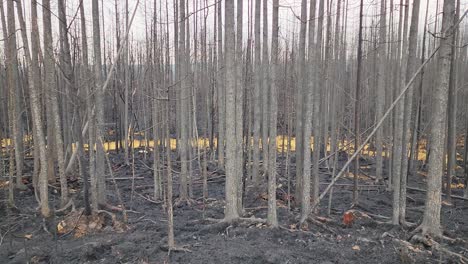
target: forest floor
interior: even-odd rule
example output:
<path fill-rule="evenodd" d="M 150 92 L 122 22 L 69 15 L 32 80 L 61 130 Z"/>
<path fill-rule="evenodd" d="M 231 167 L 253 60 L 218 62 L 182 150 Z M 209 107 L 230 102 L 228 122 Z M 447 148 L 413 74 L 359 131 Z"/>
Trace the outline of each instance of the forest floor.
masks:
<path fill-rule="evenodd" d="M 69 183 L 77 210 L 74 214 L 68 211 L 55 214 L 51 221 L 44 222 L 36 209 L 37 204 L 32 191 L 16 192 L 17 210 L 7 210 L 3 205 L 0 211 L 0 263 L 324 263 L 457 263 L 465 261 L 468 255 L 468 201 L 453 199 L 453 206 L 442 205 L 442 222 L 446 236 L 455 240 L 442 240 L 437 250 L 435 246 L 408 243 L 413 228 L 396 227 L 388 223 L 392 212 L 392 193 L 377 186 L 363 187 L 359 194 L 359 205 L 353 208 L 356 218 L 351 226 L 344 226 L 343 214 L 350 209 L 352 199 L 351 178 L 342 178 L 334 189 L 331 215 L 327 216 L 328 197 L 324 199 L 320 207 L 319 217 L 309 222 L 307 230 L 297 230 L 299 210 L 295 208 L 288 209 L 286 200 L 281 200 L 283 191 L 287 191 L 287 179 L 281 175 L 285 160 L 279 158 L 279 184 L 278 217 L 281 228 L 271 229 L 265 225 L 241 222 L 230 225 L 214 224 L 205 218 L 223 218 L 224 194 L 224 181 L 223 172 L 216 172 L 213 166 L 209 168 L 209 200 L 197 199 L 190 206 L 184 205 L 174 207 L 174 223 L 175 239 L 177 246 L 186 248 L 186 252 L 168 252 L 166 248 L 167 242 L 167 219 L 163 206 L 152 201 L 153 179 L 150 160 L 145 164 L 142 154 L 137 153 L 135 159 L 135 190 L 132 201 L 132 169 L 122 164 L 122 156 L 111 154 L 114 173 L 128 214 L 128 225 L 121 225 L 122 213 L 114 212 L 116 219 L 112 220 L 107 213 L 101 213 L 93 232 L 79 231 L 83 205 L 80 183 Z M 245 201 L 245 217 L 266 218 L 267 205 L 266 194 L 260 190 L 255 191 L 248 186 Z M 425 193 L 409 190 L 407 202 L 407 221 L 420 224 L 424 207 Z M 421 174 L 409 177 L 409 186 L 425 189 L 425 176 Z M 115 205 L 119 204 L 112 181 L 107 181 L 109 203 Z M 201 197 L 201 179 L 194 174 L 193 197 Z M 58 208 L 59 193 L 51 190 L 51 204 Z M 364 174 L 372 175 L 372 161 L 362 168 Z M 321 183 L 330 182 L 330 175 L 322 169 Z M 363 185 L 372 185 L 374 180 L 364 177 L 359 182 Z M 178 176 L 174 176 L 174 190 L 178 189 Z M 52 226 L 59 226 L 59 232 L 54 234 Z M 454 195 L 462 195 L 461 190 L 454 190 Z M 5 189 L 0 191 L 4 195 Z"/>

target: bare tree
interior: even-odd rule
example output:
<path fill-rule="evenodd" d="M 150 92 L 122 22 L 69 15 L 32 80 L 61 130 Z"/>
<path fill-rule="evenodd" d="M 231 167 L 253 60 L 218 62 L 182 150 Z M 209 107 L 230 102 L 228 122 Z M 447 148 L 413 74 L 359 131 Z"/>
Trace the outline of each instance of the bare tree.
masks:
<path fill-rule="evenodd" d="M 102 66 L 101 49 L 100 26 L 100 17 L 98 0 L 92 0 L 93 33 L 94 68 L 95 83 L 94 87 L 95 95 L 95 117 L 93 118 L 95 122 L 94 142 L 97 142 L 97 139 L 104 139 L 104 91 L 102 88 Z M 96 187 L 93 191 L 97 191 L 97 194 L 93 194 L 98 201 L 93 201 L 93 205 L 106 204 L 106 192 L 105 169 L 105 155 L 103 147 L 103 144 L 96 144 L 96 159 L 95 168 Z M 92 149 L 93 145 L 90 145 Z M 97 210 L 97 207 L 93 208 Z"/>
<path fill-rule="evenodd" d="M 393 151 L 392 158 L 393 156 L 392 172 L 393 194 L 393 208 L 392 223 L 398 226 L 400 218 L 400 202 L 402 162 L 403 140 L 403 132 L 404 116 L 404 101 L 400 101 L 397 105 L 394 117 L 394 131 L 393 135 L 394 139 Z M 403 1 L 401 1 L 400 7 L 405 9 L 405 13 L 403 23 L 401 30 L 403 30 L 403 35 L 399 36 L 401 39 L 401 47 L 398 51 L 397 57 L 402 52 L 399 70 L 399 80 L 396 92 L 398 93 L 406 83 L 407 59 L 407 53 L 408 49 L 407 26 L 408 14 L 409 7 L 402 5 Z M 402 17 L 402 10 L 400 10 L 400 22 Z"/>
<path fill-rule="evenodd" d="M 24 49 L 24 53 L 27 63 L 31 70 L 28 73 L 28 79 L 33 128 L 33 137 L 35 145 L 38 149 L 38 155 L 34 157 L 40 161 L 40 172 L 39 177 L 42 179 L 40 188 L 41 196 L 41 205 L 43 216 L 47 217 L 49 209 L 48 210 L 47 175 L 47 163 L 46 148 L 41 112 L 39 91 L 41 90 L 41 81 L 38 59 L 37 13 L 36 4 L 31 2 L 31 19 L 32 23 L 31 27 L 32 45 L 32 50 L 30 50 L 26 29 L 26 24 L 24 19 L 22 5 L 21 1 L 17 1 L 17 6 L 18 20 L 19 20 Z"/>
<path fill-rule="evenodd" d="M 218 166 L 224 167 L 225 161 L 224 159 L 225 155 L 225 146 L 226 124 L 226 120 L 225 116 L 227 115 L 226 106 L 226 87 L 224 86 L 225 70 L 222 69 L 225 67 L 225 59 L 223 53 L 223 35 L 222 12 L 222 1 L 217 1 L 217 30 L 217 40 L 215 40 L 217 43 L 217 70 L 218 106 L 218 137 L 217 141 L 218 155 Z"/>
<path fill-rule="evenodd" d="M 181 114 L 180 145 L 181 172 L 180 177 L 179 198 L 182 202 L 188 199 L 188 191 L 187 187 L 188 173 L 188 162 L 190 162 L 188 156 L 188 129 L 189 123 L 188 114 L 189 86 L 187 65 L 189 62 L 188 54 L 186 50 L 186 43 L 189 39 L 186 40 L 186 19 L 187 19 L 185 11 L 186 5 L 184 0 L 180 0 L 178 8 L 180 13 L 179 34 L 179 41 L 178 45 L 179 53 L 179 62 L 180 90 L 181 96 L 180 100 L 182 116 Z"/>
<path fill-rule="evenodd" d="M 20 91 L 18 91 L 19 86 L 17 82 L 18 80 L 18 67 L 16 43 L 16 31 L 14 9 L 14 5 L 13 1 L 7 1 L 7 28 L 3 22 L 3 28 L 6 33 L 7 50 L 6 51 L 6 62 L 8 94 L 8 107 L 10 135 L 13 141 L 13 145 L 10 149 L 10 153 L 9 180 L 10 180 L 9 189 L 8 202 L 9 206 L 14 206 L 14 182 L 13 175 L 16 175 L 16 181 L 17 185 L 22 185 L 21 181 L 23 168 L 22 145 L 21 117 L 19 109 L 20 107 Z M 4 13 L 3 3 L 1 7 L 3 13 Z"/>
<path fill-rule="evenodd" d="M 400 223 L 405 224 L 406 222 L 406 191 L 408 172 L 408 147 L 410 143 L 411 134 L 410 125 L 413 113 L 413 88 L 411 88 L 406 95 L 405 98 L 403 126 L 402 149 L 401 174 L 399 210 Z M 405 84 L 410 80 L 416 69 L 416 58 L 417 38 L 419 19 L 419 14 L 420 0 L 414 0 L 413 5 L 411 19 L 411 23 L 409 32 L 407 66 L 405 80 Z"/>
<path fill-rule="evenodd" d="M 451 204 L 453 199 L 451 197 L 452 193 L 452 177 L 456 176 L 455 170 L 456 170 L 456 158 L 457 150 L 456 152 L 457 136 L 457 86 L 458 88 L 457 79 L 458 63 L 456 59 L 458 54 L 457 50 L 459 37 L 458 26 L 454 31 L 452 37 L 452 54 L 450 72 L 449 88 L 448 109 L 448 125 L 447 140 L 448 144 L 447 148 L 448 156 L 447 165 L 446 188 L 447 201 Z M 460 2 L 461 1 L 457 0 L 456 11 L 454 18 L 454 22 L 455 24 L 458 20 L 460 9 Z"/>
<path fill-rule="evenodd" d="M 255 49 L 254 53 L 255 75 L 254 74 L 255 81 L 254 88 L 254 92 L 253 117 L 254 115 L 253 124 L 253 159 L 252 178 L 256 186 L 258 186 L 259 180 L 259 166 L 260 150 L 259 145 L 261 121 L 261 102 L 260 98 L 261 90 L 261 82 L 262 82 L 260 69 L 261 67 L 261 49 L 260 28 L 261 0 L 255 0 L 255 12 L 254 41 Z"/>
<path fill-rule="evenodd" d="M 267 0 L 263 0 L 263 20 L 262 45 L 263 43 L 262 52 L 262 64 L 261 68 L 262 74 L 262 138 L 263 166 L 263 170 L 266 174 L 268 171 L 268 148 L 269 110 L 269 91 L 270 87 L 269 80 L 269 63 L 268 40 L 268 4 Z"/>
<path fill-rule="evenodd" d="M 277 171 L 276 156 L 277 150 L 276 146 L 277 126 L 277 118 L 278 108 L 277 103 L 279 80 L 279 61 L 278 35 L 279 27 L 278 22 L 279 4 L 279 0 L 273 0 L 273 7 L 272 30 L 271 55 L 271 76 L 273 76 L 272 85 L 270 89 L 270 114 L 269 121 L 270 119 L 269 136 L 269 145 L 268 189 L 268 223 L 273 227 L 277 227 L 278 223 L 276 209 L 276 175 Z"/>
<path fill-rule="evenodd" d="M 307 0 L 302 0 L 301 3 L 300 31 L 299 36 L 298 58 L 299 60 L 299 84 L 296 88 L 296 122 L 295 126 L 296 146 L 296 182 L 295 197 L 303 197 L 303 176 L 304 178 L 303 169 L 303 153 L 305 150 L 303 142 L 304 139 L 303 134 L 304 133 L 303 126 L 303 107 L 304 109 L 303 95 L 306 85 L 305 81 L 306 71 L 305 55 L 306 51 L 307 7 Z M 307 204 L 305 205 L 301 205 L 304 209 L 309 207 Z M 302 200 L 297 200 L 298 203 L 302 203 Z"/>
<path fill-rule="evenodd" d="M 426 234 L 438 236 L 442 235 L 440 224 L 442 174 L 444 146 L 445 144 L 444 140 L 446 132 L 445 129 L 445 122 L 447 110 L 448 92 L 450 76 L 450 65 L 452 54 L 451 44 L 452 40 L 450 37 L 454 30 L 453 25 L 453 18 L 455 15 L 455 1 L 444 1 L 443 9 L 442 28 L 441 27 L 442 37 L 440 40 L 440 47 L 438 55 L 438 74 L 437 83 L 434 95 L 433 116 L 432 124 L 430 132 L 432 136 L 430 148 L 431 154 L 429 158 L 427 182 L 427 188 L 425 208 L 422 223 L 419 227 L 424 235 Z"/>
<path fill-rule="evenodd" d="M 20 77 L 17 72 L 18 68 L 17 53 L 15 49 L 14 53 L 6 55 L 7 63 L 13 63 L 6 66 L 7 70 L 7 81 L 8 89 L 9 109 L 15 109 L 18 102 L 16 98 L 21 91 L 17 91 L 20 86 L 17 82 L 20 82 Z M 8 15 L 8 26 L 6 26 L 4 19 L 4 15 L 3 2 L 0 7 L 2 15 L 3 29 L 5 38 L 4 40 L 6 47 L 5 49 L 6 53 L 11 52 L 12 45 L 11 41 L 16 41 L 16 29 L 11 32 L 11 19 L 13 19 L 13 27 L 15 26 L 14 21 L 15 17 L 13 8 L 13 3 L 10 8 L 9 2 L 7 5 Z M 18 156 L 22 154 L 21 148 L 22 142 L 22 133 L 18 135 L 11 135 L 13 138 L 14 149 L 12 149 L 15 159 L 17 165 L 16 170 L 16 187 L 24 190 L 24 185 L 22 182 L 22 157 L 20 157 L 21 161 L 18 161 Z M 8 205 L 14 206 L 14 195 L 13 191 L 14 187 L 13 174 L 14 176 L 15 165 L 12 159 L 13 155 L 10 155 L 10 172 L 9 179 L 11 183 L 9 187 Z M 16 134 L 17 129 L 21 129 L 21 117 L 17 115 L 16 109 L 13 114 L 10 114 L 10 123 L 13 130 L 12 132 Z M 24 30 L 24 20 L 21 13 L 18 13 L 18 19 L 20 24 L 23 40 L 26 33 Z M 21 4 L 16 4 L 19 9 Z M 15 115 L 16 119 L 11 119 Z M 15 47 L 16 50 L 16 43 L 13 43 Z M 30 59 L 26 61 L 29 63 Z M 17 141 L 19 139 L 21 143 Z"/>
<path fill-rule="evenodd" d="M 231 221 L 239 217 L 237 205 L 237 194 L 239 171 L 237 167 L 241 165 L 236 164 L 236 157 L 237 143 L 235 135 L 235 131 L 236 126 L 242 126 L 242 124 L 237 124 L 235 114 L 236 105 L 235 103 L 236 83 L 235 78 L 236 74 L 235 67 L 236 67 L 235 52 L 234 5 L 234 0 L 225 0 L 225 7 L 225 74 L 226 102 L 226 182 L 225 186 L 226 196 L 225 221 Z"/>
<path fill-rule="evenodd" d="M 243 202 L 244 170 L 244 141 L 244 119 L 244 109 L 243 68 L 243 33 L 242 35 L 243 27 L 243 0 L 237 0 L 237 18 L 236 25 L 237 29 L 236 36 L 236 90 L 237 88 L 235 101 L 236 105 L 236 124 L 243 124 L 236 127 L 236 139 L 237 143 L 236 158 L 238 180 L 237 187 L 238 192 L 237 194 L 239 214 L 242 214 Z"/>
<path fill-rule="evenodd" d="M 50 99 L 51 105 L 50 113 L 52 114 L 51 118 L 53 121 L 54 146 L 59 168 L 59 174 L 61 189 L 61 205 L 64 206 L 68 201 L 68 193 L 67 180 L 65 175 L 64 146 L 62 135 L 62 129 L 58 104 L 58 93 L 56 88 L 55 73 L 55 64 L 53 44 L 52 33 L 51 11 L 50 0 L 44 0 L 42 4 L 43 15 L 44 47 L 44 85 L 47 87 Z"/>
<path fill-rule="evenodd" d="M 355 136 L 354 149 L 355 152 L 358 152 L 358 147 L 360 144 L 360 97 L 361 89 L 362 55 L 363 53 L 362 48 L 363 34 L 362 36 L 363 18 L 363 0 L 361 0 L 360 4 L 359 27 L 358 39 L 357 58 L 356 82 L 355 93 L 354 119 L 354 132 Z M 354 177 L 353 200 L 353 204 L 358 204 L 358 194 L 357 190 L 358 180 L 358 176 L 360 168 L 359 159 L 359 153 L 355 159 L 354 168 Z"/>
<path fill-rule="evenodd" d="M 376 120 L 380 120 L 382 118 L 384 105 L 385 105 L 385 84 L 386 66 L 387 62 L 386 57 L 386 49 L 387 47 L 386 42 L 387 38 L 386 9 L 386 1 L 382 0 L 380 5 L 379 40 L 378 61 L 379 59 L 378 70 L 378 74 L 379 76 L 377 88 L 376 115 Z M 376 177 L 378 181 L 382 181 L 383 177 L 383 172 L 382 174 L 383 166 L 383 129 L 379 129 L 376 134 L 375 142 L 376 148 Z"/>

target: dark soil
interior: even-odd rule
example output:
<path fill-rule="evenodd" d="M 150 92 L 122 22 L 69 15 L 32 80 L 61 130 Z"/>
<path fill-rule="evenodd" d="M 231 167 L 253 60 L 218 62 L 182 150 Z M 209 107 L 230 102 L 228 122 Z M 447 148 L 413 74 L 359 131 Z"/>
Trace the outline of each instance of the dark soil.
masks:
<path fill-rule="evenodd" d="M 0 212 L 0 263 L 294 263 L 458 263 L 460 259 L 432 248 L 426 248 L 422 245 L 409 246 L 404 244 L 411 236 L 412 228 L 395 227 L 387 223 L 392 212 L 392 193 L 377 187 L 364 187 L 359 194 L 359 205 L 354 207 L 356 212 L 367 213 L 370 217 L 357 217 L 352 226 L 343 226 L 342 221 L 344 213 L 350 209 L 352 198 L 351 188 L 345 185 L 353 183 L 351 178 L 340 179 L 339 185 L 334 189 L 331 215 L 326 217 L 328 198 L 324 199 L 320 207 L 320 218 L 309 222 L 307 230 L 297 230 L 299 210 L 295 208 L 288 209 L 286 200 L 278 200 L 280 229 L 272 229 L 262 224 L 240 222 L 231 224 L 215 223 L 203 219 L 212 218 L 221 219 L 223 215 L 224 197 L 224 180 L 222 172 L 215 172 L 214 167 L 210 166 L 209 200 L 204 203 L 202 199 L 197 199 L 191 206 L 185 205 L 174 208 L 175 236 L 177 246 L 186 248 L 191 252 L 170 252 L 166 251 L 167 237 L 167 218 L 162 205 L 151 202 L 141 197 L 153 197 L 151 161 L 144 161 L 142 154 L 136 154 L 136 168 L 135 193 L 131 202 L 131 180 L 117 180 L 128 212 L 128 231 L 119 232 L 113 228 L 111 218 L 106 216 L 106 226 L 94 233 L 76 239 L 72 232 L 61 234 L 48 233 L 64 218 L 69 211 L 55 215 L 52 219 L 43 220 L 36 209 L 37 204 L 32 191 L 18 192 L 16 198 L 18 210 L 7 210 L 3 205 Z M 468 201 L 454 199 L 454 205 L 442 207 L 442 220 L 445 234 L 457 241 L 438 240 L 445 249 L 468 257 Z M 245 217 L 266 218 L 266 203 L 260 190 L 255 190 L 248 185 L 245 201 Z M 408 191 L 407 221 L 417 224 L 421 221 L 424 208 L 425 193 Z M 121 165 L 122 156 L 112 155 L 115 178 L 133 177 L 131 168 Z M 70 183 L 70 188 L 76 191 L 73 196 L 77 209 L 83 208 L 80 183 Z M 287 181 L 283 174 L 284 161 L 280 159 L 279 181 L 280 185 L 279 198 L 287 196 L 280 194 L 287 190 Z M 425 188 L 424 176 L 414 175 L 408 180 L 411 187 Z M 201 197 L 201 182 L 197 171 L 193 176 L 193 190 L 195 198 Z M 109 204 L 118 205 L 118 201 L 112 181 L 108 181 Z M 51 204 L 58 208 L 59 193 L 51 190 Z M 323 171 L 321 182 L 330 182 L 330 175 Z M 373 180 L 364 178 L 359 184 L 372 184 Z M 372 175 L 371 169 L 363 169 L 364 173 Z M 461 190 L 454 190 L 454 195 L 462 195 Z M 122 213 L 114 212 L 121 222 Z M 174 187 L 177 199 L 177 184 Z M 177 183 L 177 175 L 173 181 Z"/>

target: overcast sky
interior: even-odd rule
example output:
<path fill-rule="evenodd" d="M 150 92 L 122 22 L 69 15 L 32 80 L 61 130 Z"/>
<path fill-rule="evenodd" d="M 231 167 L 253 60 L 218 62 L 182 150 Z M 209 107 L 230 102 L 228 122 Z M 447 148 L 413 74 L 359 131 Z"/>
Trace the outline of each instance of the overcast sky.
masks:
<path fill-rule="evenodd" d="M 162 23 L 166 21 L 166 0 L 144 0 L 140 0 L 135 19 L 131 31 L 131 39 L 135 42 L 139 42 L 143 43 L 145 40 L 145 20 L 151 23 L 153 11 L 154 1 L 156 2 L 158 10 L 161 5 L 162 9 L 156 11 L 162 11 Z M 280 38 L 291 40 L 293 35 L 297 37 L 299 26 L 299 21 L 294 15 L 300 16 L 300 4 L 301 0 L 279 0 L 281 7 L 279 12 L 280 34 Z M 101 24 L 101 28 L 105 34 L 106 45 L 109 46 L 115 45 L 114 41 L 116 29 L 115 20 L 115 0 L 100 0 L 101 22 L 105 24 L 103 28 Z M 439 8 L 438 19 L 440 24 L 441 12 L 441 7 L 443 0 L 421 0 L 420 19 L 420 27 L 422 32 L 425 12 L 429 7 L 429 17 L 428 22 L 433 28 L 436 18 L 436 5 L 439 1 Z M 376 24 L 380 13 L 380 0 L 364 0 L 364 7 L 365 25 L 370 26 L 372 23 Z M 347 6 L 348 10 L 348 32 L 356 32 L 359 19 L 359 0 L 348 0 Z M 68 23 L 74 22 L 71 27 L 72 32 L 79 29 L 79 21 L 80 17 L 78 11 L 79 0 L 67 0 L 67 9 Z M 85 6 L 88 31 L 88 37 L 92 38 L 91 0 L 82 0 Z M 54 38 L 56 45 L 58 38 L 58 30 L 57 5 L 56 0 L 52 0 L 53 24 L 55 34 Z M 244 39 L 247 39 L 247 34 L 248 26 L 247 22 L 249 13 L 248 9 L 249 1 L 244 0 Z M 212 36 L 213 21 L 215 9 L 212 5 L 208 10 L 208 35 Z M 125 0 L 117 0 L 118 8 L 120 11 L 120 25 L 123 29 L 124 19 Z M 171 35 L 172 37 L 173 21 L 173 0 L 167 0 Z M 189 9 L 188 13 L 193 13 L 196 9 L 193 3 L 205 1 L 210 5 L 214 4 L 215 0 L 189 0 Z M 30 0 L 23 0 L 28 27 L 29 27 Z M 397 23 L 399 6 L 400 0 L 393 0 L 394 4 L 394 11 L 396 15 L 394 23 Z M 271 29 L 271 20 L 272 0 L 268 0 L 269 20 L 268 28 Z M 130 16 L 138 0 L 129 0 L 129 8 Z M 336 5 L 338 0 L 328 0 L 333 2 L 331 15 L 336 16 Z M 462 8 L 462 12 L 468 8 L 468 0 L 461 0 Z M 390 0 L 387 0 L 387 13 L 390 14 Z M 37 13 L 42 14 L 41 5 L 39 4 Z M 193 28 L 194 14 L 191 18 L 191 31 Z M 350 40 L 354 39 L 356 34 L 349 34 Z M 200 21 L 204 11 L 198 12 Z M 41 32 L 42 30 L 41 15 L 39 25 Z M 340 0 L 343 6 L 347 0 Z M 0 0 L 4 2 L 6 7 L 6 0 Z M 210 36 L 208 41 L 213 40 Z M 21 39 L 18 32 L 19 41 Z M 161 20 L 159 16 L 157 20 Z"/>

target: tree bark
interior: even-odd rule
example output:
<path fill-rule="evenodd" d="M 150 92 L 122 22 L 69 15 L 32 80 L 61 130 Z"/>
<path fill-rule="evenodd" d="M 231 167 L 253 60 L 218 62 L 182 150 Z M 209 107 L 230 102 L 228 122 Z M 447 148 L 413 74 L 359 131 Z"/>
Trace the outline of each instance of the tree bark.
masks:
<path fill-rule="evenodd" d="M 399 224 L 400 216 L 400 202 L 402 162 L 403 140 L 404 108 L 404 101 L 400 101 L 397 105 L 394 118 L 394 143 L 392 172 L 393 194 L 393 209 L 392 222 L 395 226 Z M 404 61 L 407 56 L 407 26 L 407 14 L 410 7 L 405 6 L 406 9 L 402 27 L 403 33 L 400 37 L 401 43 L 401 49 L 398 50 L 397 57 L 402 50 L 402 53 L 399 70 L 399 86 L 397 82 L 397 94 L 406 83 L 406 77 L 407 61 Z M 402 10 L 400 10 L 400 22 L 402 17 Z M 403 9 L 403 0 L 400 2 Z"/>
<path fill-rule="evenodd" d="M 218 137 L 217 141 L 218 149 L 218 166 L 223 168 L 225 164 L 225 146 L 226 124 L 226 120 L 225 116 L 227 115 L 226 110 L 226 88 L 224 87 L 225 77 L 225 62 L 223 52 L 223 35 L 222 12 L 222 5 L 219 0 L 217 3 L 217 41 L 217 50 L 218 48 L 217 57 L 218 61 L 217 76 L 218 100 Z"/>
<path fill-rule="evenodd" d="M 449 36 L 453 33 L 453 18 L 455 15 L 455 1 L 444 1 L 443 10 L 442 27 L 441 31 L 440 48 L 438 56 L 438 73 L 437 84 L 435 88 L 433 107 L 431 132 L 431 143 L 430 148 L 431 154 L 428 165 L 427 188 L 425 208 L 421 228 L 424 235 L 442 236 L 440 222 L 441 200 L 442 174 L 444 146 L 445 144 L 444 140 L 446 132 L 445 129 L 445 122 L 447 107 L 449 82 L 450 76 L 450 65 L 452 54 L 451 44 L 452 40 Z"/>
<path fill-rule="evenodd" d="M 47 163 L 46 146 L 41 113 L 40 99 L 39 92 L 41 89 L 41 80 L 38 59 L 38 40 L 37 11 L 36 2 L 33 0 L 31 2 L 31 38 L 32 48 L 30 53 L 28 38 L 26 32 L 26 24 L 23 17 L 21 0 L 17 2 L 18 19 L 19 19 L 24 48 L 24 53 L 31 70 L 28 73 L 28 78 L 31 112 L 32 116 L 33 128 L 34 143 L 39 155 L 34 157 L 40 161 L 39 185 L 41 197 L 41 212 L 44 217 L 48 217 L 50 212 L 48 203 L 47 168 L 48 170 Z"/>
<path fill-rule="evenodd" d="M 188 107 L 189 97 L 188 76 L 187 65 L 189 61 L 188 55 L 186 51 L 186 19 L 187 19 L 185 11 L 186 5 L 184 0 L 180 0 L 178 8 L 180 13 L 179 16 L 180 20 L 179 27 L 180 32 L 179 33 L 179 73 L 181 86 L 180 87 L 181 99 L 180 97 L 181 111 L 180 148 L 180 152 L 181 170 L 180 179 L 179 196 L 180 200 L 188 200 L 188 164 L 189 160 L 188 155 L 188 129 L 189 124 L 188 115 L 189 108 Z"/>
<path fill-rule="evenodd" d="M 307 17 L 307 0 L 301 0 L 301 7 L 300 28 L 299 37 L 298 58 L 299 62 L 299 76 L 298 85 L 296 88 L 296 122 L 295 126 L 296 150 L 296 184 L 295 189 L 296 205 L 305 209 L 311 207 L 307 205 L 301 205 L 302 201 L 304 186 L 304 151 L 307 149 L 304 145 L 304 135 L 303 137 L 304 130 L 303 126 L 304 112 L 304 98 L 303 94 L 306 89 L 307 85 L 305 81 L 306 72 L 306 51 Z"/>
<path fill-rule="evenodd" d="M 357 61 L 357 65 L 355 95 L 354 118 L 354 131 L 355 135 L 354 150 L 355 153 L 358 152 L 358 147 L 360 144 L 360 103 L 361 83 L 362 61 L 362 43 L 363 39 L 362 35 L 363 19 L 363 0 L 361 0 L 360 7 L 360 16 L 359 25 L 358 40 Z M 359 152 L 355 159 L 354 168 L 354 177 L 353 200 L 353 204 L 358 204 L 358 194 L 357 189 L 358 181 L 358 177 L 360 169 L 359 160 Z"/>
<path fill-rule="evenodd" d="M 414 87 L 410 88 L 405 97 L 404 105 L 403 132 L 402 143 L 401 170 L 400 195 L 399 208 L 399 222 L 403 224 L 406 222 L 406 191 L 408 172 L 408 155 L 409 151 L 408 146 L 410 145 L 411 133 L 410 127 L 413 113 L 413 95 Z M 413 4 L 409 34 L 406 68 L 405 85 L 410 79 L 416 69 L 416 59 L 417 39 L 419 20 L 420 0 L 414 0 Z"/>
<path fill-rule="evenodd" d="M 243 87 L 244 82 L 243 75 L 243 31 L 243 4 L 244 0 L 237 0 L 237 19 L 236 24 L 237 28 L 236 37 L 236 86 L 237 91 L 235 95 L 236 111 L 236 124 L 241 124 L 236 127 L 236 139 L 237 143 L 236 158 L 237 174 L 238 178 L 237 187 L 237 194 L 239 214 L 242 214 L 243 208 L 243 199 L 244 173 L 244 149 L 243 145 L 244 135 L 244 122 L 243 124 L 244 115 L 243 111 L 244 105 L 244 91 Z"/>
<path fill-rule="evenodd" d="M 263 20 L 262 45 L 263 43 L 262 52 L 262 64 L 261 68 L 262 74 L 262 138 L 263 166 L 263 170 L 267 175 L 268 171 L 268 145 L 269 113 L 269 91 L 270 87 L 269 80 L 269 69 L 268 34 L 268 0 L 263 0 Z"/>
<path fill-rule="evenodd" d="M 387 62 L 386 57 L 386 47 L 387 49 L 386 40 L 387 36 L 386 15 L 386 0 L 382 0 L 380 8 L 379 38 L 378 63 L 378 79 L 377 90 L 376 113 L 376 120 L 380 120 L 382 117 L 385 104 L 385 84 L 386 66 Z M 383 155 L 383 129 L 379 129 L 376 133 L 375 143 L 376 147 L 376 177 L 378 181 L 383 181 Z"/>
<path fill-rule="evenodd" d="M 447 148 L 448 156 L 447 166 L 446 185 L 446 195 L 448 203 L 452 204 L 451 194 L 452 194 L 451 186 L 452 182 L 452 177 L 456 177 L 456 165 L 457 153 L 456 149 L 457 141 L 457 89 L 458 86 L 457 81 L 457 62 L 456 60 L 459 35 L 458 28 L 454 30 L 452 37 L 452 54 L 450 72 L 449 88 L 448 109 L 448 132 L 447 136 L 448 144 Z M 456 8 L 456 13 L 454 17 L 454 23 L 457 22 L 460 10 L 460 1 L 458 0 Z"/>
<path fill-rule="evenodd" d="M 102 88 L 102 66 L 101 49 L 100 26 L 100 16 L 98 0 L 92 0 L 93 37 L 94 64 L 95 86 L 95 131 L 94 142 L 97 142 L 97 139 L 104 139 L 104 91 Z M 95 176 L 97 180 L 97 205 L 102 204 L 106 204 L 105 158 L 104 148 L 102 144 L 96 144 L 96 150 Z"/>
<path fill-rule="evenodd" d="M 235 70 L 236 65 L 235 52 L 234 7 L 234 0 L 225 0 L 225 77 L 226 99 L 226 176 L 225 193 L 226 197 L 225 218 L 226 221 L 231 221 L 237 219 L 239 216 L 237 205 L 237 184 L 239 175 L 238 174 L 239 170 L 236 168 L 241 165 L 236 164 L 236 150 L 238 149 L 235 134 L 235 129 L 238 125 L 241 128 L 242 124 L 236 124 L 235 109 L 236 111 L 235 98 L 236 89 Z"/>
<path fill-rule="evenodd" d="M 273 3 L 272 35 L 271 50 L 271 63 L 272 67 L 271 70 L 273 78 L 270 95 L 270 112 L 269 143 L 269 147 L 268 189 L 268 214 L 267 219 L 270 226 L 277 227 L 278 223 L 276 209 L 276 156 L 277 150 L 276 146 L 277 122 L 277 118 L 278 108 L 277 103 L 279 79 L 280 73 L 279 74 L 278 43 L 278 36 L 279 26 L 278 22 L 279 4 L 279 0 L 274 0 Z"/>
<path fill-rule="evenodd" d="M 261 106 L 261 101 L 260 97 L 261 91 L 261 85 L 262 81 L 260 67 L 261 69 L 261 50 L 260 27 L 261 22 L 260 20 L 261 4 L 261 0 L 255 0 L 255 15 L 254 38 L 255 47 L 254 54 L 254 63 L 255 67 L 254 74 L 254 80 L 255 82 L 254 87 L 253 124 L 253 158 L 252 179 L 255 186 L 258 186 L 260 179 L 259 173 L 260 153 L 260 148 Z"/>

